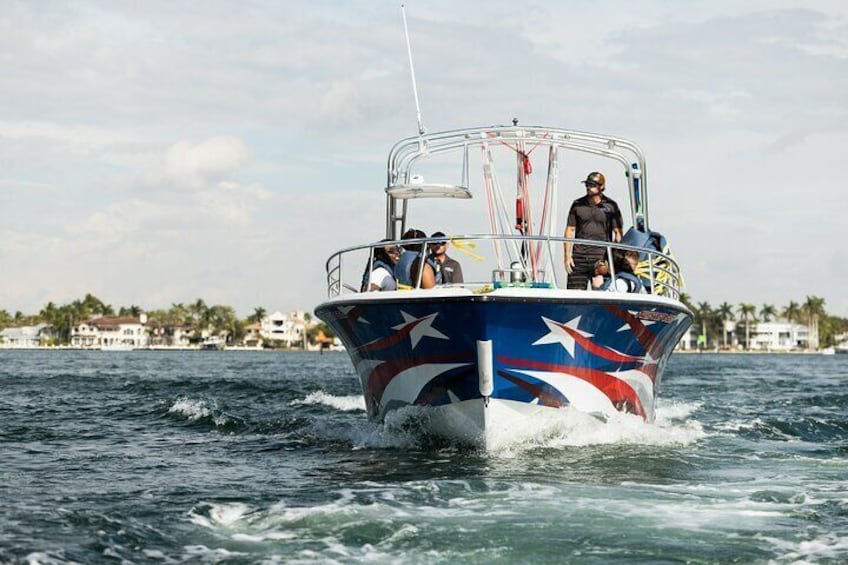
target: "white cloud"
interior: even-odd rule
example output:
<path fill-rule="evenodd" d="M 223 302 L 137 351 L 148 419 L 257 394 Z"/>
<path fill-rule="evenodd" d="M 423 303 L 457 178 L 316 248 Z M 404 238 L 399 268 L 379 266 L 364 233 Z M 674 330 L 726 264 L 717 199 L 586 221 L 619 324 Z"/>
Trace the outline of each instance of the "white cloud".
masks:
<path fill-rule="evenodd" d="M 228 136 L 217 136 L 195 143 L 180 141 L 169 148 L 158 166 L 143 177 L 144 183 L 151 186 L 162 186 L 179 190 L 200 191 L 208 188 L 221 180 L 226 178 L 247 161 L 249 154 L 246 144 L 239 139 Z"/>
<path fill-rule="evenodd" d="M 4 275 L 0 308 L 36 311 L 49 299 L 72 299 L 92 290 L 112 302 L 156 307 L 202 295 L 207 301 L 231 303 L 241 309 L 311 307 L 324 296 L 323 262 L 334 249 L 382 237 L 384 156 L 396 139 L 415 134 L 415 114 L 399 9 L 392 3 L 316 4 L 214 3 L 190 11 L 169 1 L 133 4 L 74 3 L 43 8 L 23 2 L 6 6 L 0 24 L 0 104 L 6 111 L 0 123 L 0 227 L 0 270 Z M 842 296 L 841 226 L 837 212 L 846 204 L 839 165 L 848 127 L 847 21 L 843 2 L 775 0 L 693 2 L 683 11 L 675 1 L 651 0 L 639 4 L 606 0 L 587 6 L 494 1 L 458 3 L 440 0 L 407 7 L 424 124 L 431 131 L 520 120 L 623 135 L 635 139 L 648 153 L 655 226 L 667 232 L 687 272 L 692 296 L 715 303 L 766 300 L 780 304 L 812 294 L 826 296 L 828 308 L 848 316 L 848 304 Z M 463 231 L 464 219 L 439 213 L 431 217 L 449 231 Z M 562 178 L 563 195 L 576 185 Z M 736 276 L 753 265 L 757 276 Z M 816 190 L 804 189 L 815 171 Z M 812 264 L 828 265 L 812 277 Z"/>

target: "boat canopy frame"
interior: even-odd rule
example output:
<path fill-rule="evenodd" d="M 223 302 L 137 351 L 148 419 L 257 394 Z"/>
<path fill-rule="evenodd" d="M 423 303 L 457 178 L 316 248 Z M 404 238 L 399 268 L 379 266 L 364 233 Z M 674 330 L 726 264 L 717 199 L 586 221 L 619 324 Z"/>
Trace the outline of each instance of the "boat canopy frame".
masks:
<path fill-rule="evenodd" d="M 401 140 L 393 146 L 388 156 L 387 181 L 386 238 L 400 239 L 407 226 L 408 200 L 420 198 L 470 198 L 472 194 L 469 185 L 469 152 L 471 148 L 484 147 L 492 143 L 506 144 L 517 151 L 526 144 L 550 147 L 557 153 L 561 149 L 613 159 L 623 167 L 627 182 L 632 225 L 639 231 L 649 232 L 646 162 L 642 150 L 633 142 L 624 138 L 575 130 L 537 126 L 499 126 L 471 128 L 425 134 Z M 459 185 L 425 183 L 414 174 L 414 167 L 428 157 L 462 151 L 462 177 Z"/>

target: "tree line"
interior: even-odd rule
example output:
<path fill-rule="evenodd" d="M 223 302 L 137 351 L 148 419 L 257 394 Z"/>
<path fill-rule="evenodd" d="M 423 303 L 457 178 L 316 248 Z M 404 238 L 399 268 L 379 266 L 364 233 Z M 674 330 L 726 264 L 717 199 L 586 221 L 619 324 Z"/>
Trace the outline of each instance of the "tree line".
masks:
<path fill-rule="evenodd" d="M 268 314 L 264 307 L 256 307 L 253 313 L 243 320 L 238 317 L 233 307 L 226 305 L 208 305 L 201 297 L 190 303 L 172 303 L 170 308 L 148 311 L 137 305 L 123 306 L 116 308 L 89 293 L 82 298 L 63 305 L 57 305 L 53 302 L 48 302 L 37 314 L 25 315 L 19 311 L 12 315 L 4 309 L 0 309 L 0 328 L 30 326 L 43 323 L 52 327 L 57 343 L 66 344 L 70 342 L 73 327 L 80 323 L 98 316 L 127 316 L 137 318 L 143 313 L 147 315 L 147 327 L 166 327 L 181 326 L 190 328 L 195 338 L 199 340 L 203 331 L 218 335 L 226 334 L 231 342 L 239 342 L 246 334 L 245 328 L 250 324 L 258 322 Z M 332 330 L 322 323 L 308 328 L 307 335 L 312 339 L 321 330 L 327 337 L 333 337 Z M 311 322 L 311 315 L 307 313 L 305 317 L 307 322 Z"/>
<path fill-rule="evenodd" d="M 226 305 L 208 305 L 201 297 L 190 303 L 172 303 L 170 308 L 148 311 L 136 305 L 122 306 L 117 309 L 89 293 L 82 298 L 63 305 L 48 302 L 37 314 L 25 315 L 19 311 L 12 315 L 0 308 L 0 329 L 45 323 L 52 327 L 59 343 L 69 343 L 72 329 L 75 325 L 99 315 L 139 317 L 144 312 L 148 318 L 147 325 L 151 327 L 188 326 L 198 339 L 204 330 L 219 335 L 226 333 L 234 343 L 244 338 L 246 326 L 260 321 L 267 313 L 263 307 L 256 307 L 253 313 L 244 319 L 238 318 L 233 307 Z M 684 293 L 681 297 L 682 301 L 695 315 L 694 326 L 708 340 L 706 345 L 728 347 L 729 332 L 724 329 L 732 321 L 739 340 L 747 345 L 750 341 L 750 333 L 757 322 L 781 318 L 789 322 L 807 324 L 811 335 L 818 335 L 821 348 L 836 345 L 836 337 L 848 331 L 848 319 L 829 315 L 825 310 L 825 299 L 815 296 L 807 296 L 804 302 L 791 301 L 781 309 L 771 304 L 763 304 L 758 307 L 750 302 L 734 305 L 724 302 L 715 308 L 707 302 L 693 302 L 690 296 Z M 334 336 L 327 324 L 320 323 L 307 329 L 311 339 L 320 331 L 330 338 Z M 307 322 L 312 317 L 307 313 Z"/>
<path fill-rule="evenodd" d="M 820 348 L 837 345 L 837 336 L 848 332 L 848 319 L 829 315 L 825 309 L 825 299 L 817 296 L 807 296 L 803 302 L 790 301 L 788 305 L 780 307 L 770 304 L 763 304 L 758 307 L 751 303 L 740 303 L 735 306 L 725 302 L 714 308 L 707 302 L 693 302 L 690 296 L 684 293 L 681 298 L 684 303 L 694 314 L 694 326 L 706 340 L 705 345 L 709 347 L 721 346 L 727 349 L 729 333 L 724 329 L 732 324 L 739 341 L 743 342 L 746 348 L 750 342 L 750 333 L 758 321 L 767 322 L 778 319 L 782 319 L 788 322 L 806 325 L 811 336 L 818 335 Z"/>

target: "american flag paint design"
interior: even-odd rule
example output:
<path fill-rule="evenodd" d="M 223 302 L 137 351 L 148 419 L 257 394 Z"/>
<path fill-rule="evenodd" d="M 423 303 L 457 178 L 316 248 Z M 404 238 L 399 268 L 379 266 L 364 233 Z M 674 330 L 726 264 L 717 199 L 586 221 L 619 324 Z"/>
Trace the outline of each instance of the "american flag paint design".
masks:
<path fill-rule="evenodd" d="M 494 359 L 494 398 L 558 408 L 570 405 L 582 410 L 605 413 L 617 410 L 636 414 L 651 422 L 654 417 L 654 404 L 662 368 L 692 318 L 685 311 L 654 303 L 586 304 L 512 300 L 448 300 L 421 302 L 379 300 L 323 304 L 316 313 L 342 338 L 361 380 L 370 419 L 380 421 L 390 410 L 409 405 L 437 406 L 480 398 L 476 361 L 476 340 L 492 340 Z"/>

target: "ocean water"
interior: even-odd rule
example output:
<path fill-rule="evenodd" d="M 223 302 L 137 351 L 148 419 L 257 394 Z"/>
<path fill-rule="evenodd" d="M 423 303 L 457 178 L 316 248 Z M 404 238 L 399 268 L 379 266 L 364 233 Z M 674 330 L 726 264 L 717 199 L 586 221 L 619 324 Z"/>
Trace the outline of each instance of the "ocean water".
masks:
<path fill-rule="evenodd" d="M 657 423 L 650 426 L 626 414 L 604 422 L 566 409 L 525 437 L 489 453 L 451 446 L 418 434 L 414 417 L 382 427 L 367 423 L 357 380 L 345 353 L 253 352 L 105 352 L 0 350 L 0 563 L 455 563 L 848 563 L 848 356 L 786 355 L 676 355 L 671 360 L 662 386 Z"/>

